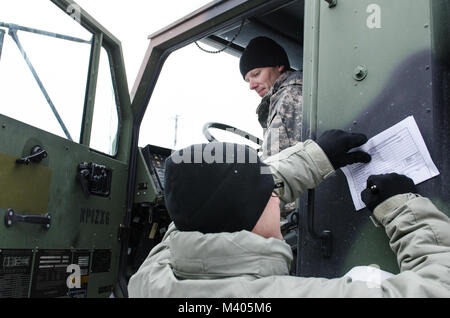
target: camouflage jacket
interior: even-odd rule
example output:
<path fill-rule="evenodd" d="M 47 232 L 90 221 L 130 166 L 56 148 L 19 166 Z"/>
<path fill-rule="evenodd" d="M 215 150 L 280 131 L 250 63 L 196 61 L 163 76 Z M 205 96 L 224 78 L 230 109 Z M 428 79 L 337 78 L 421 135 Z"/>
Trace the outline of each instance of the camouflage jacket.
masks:
<path fill-rule="evenodd" d="M 303 101 L 302 94 L 302 72 L 298 71 L 286 71 L 277 79 L 269 91 L 263 98 L 256 111 L 260 123 L 264 130 L 262 147 L 263 153 L 262 158 L 264 159 L 301 141 L 302 119 L 302 105 Z"/>

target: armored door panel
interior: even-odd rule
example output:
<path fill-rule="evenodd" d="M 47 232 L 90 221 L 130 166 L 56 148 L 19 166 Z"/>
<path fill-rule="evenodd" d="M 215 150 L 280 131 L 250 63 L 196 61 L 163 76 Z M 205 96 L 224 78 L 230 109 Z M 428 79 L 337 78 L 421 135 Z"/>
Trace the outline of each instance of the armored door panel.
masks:
<path fill-rule="evenodd" d="M 122 268 L 121 256 L 127 254 L 122 250 L 121 239 L 128 202 L 127 189 L 129 170 L 130 129 L 133 118 L 130 114 L 130 102 L 120 42 L 73 1 L 58 0 L 48 1 L 31 1 L 26 8 L 12 0 L 0 4 L 4 21 L 0 21 L 0 78 L 1 84 L 0 109 L 0 297 L 109 297 L 117 285 Z M 40 14 L 32 17 L 24 11 L 39 10 Z"/>
<path fill-rule="evenodd" d="M 2 285 L 2 296 L 60 297 L 69 294 L 66 282 L 67 268 L 70 264 L 79 265 L 81 270 L 81 285 L 79 289 L 70 289 L 70 295 L 85 296 L 109 296 L 117 280 L 120 245 L 118 238 L 119 226 L 123 219 L 126 190 L 127 168 L 126 164 L 90 150 L 89 148 L 27 125 L 0 114 L 1 131 L 0 148 L 0 176 L 2 193 L 0 197 L 0 215 L 4 221 L 0 226 L 0 254 L 5 261 L 1 264 L 0 280 L 3 284 L 12 276 L 23 272 L 24 264 L 31 266 L 24 280 L 16 280 L 14 289 L 10 290 Z M 99 182 L 89 184 L 87 189 L 83 189 L 82 170 L 79 165 L 95 163 L 102 173 L 97 173 L 94 168 L 89 171 Z M 27 157 L 36 145 L 47 152 L 40 162 L 31 160 L 28 164 L 19 160 Z M 16 218 L 8 217 L 12 212 Z M 47 217 L 51 218 L 48 222 L 44 222 Z"/>
<path fill-rule="evenodd" d="M 408 0 L 390 1 L 341 0 L 331 9 L 326 1 L 307 3 L 309 18 L 304 30 L 313 30 L 306 40 L 305 47 L 309 48 L 305 63 L 305 93 L 305 113 L 304 136 L 318 136 L 326 130 L 334 128 L 364 133 L 370 138 L 412 115 L 416 121 L 433 160 L 440 171 L 440 175 L 419 185 L 420 194 L 430 197 L 444 212 L 449 213 L 449 199 L 448 190 L 449 180 L 448 157 L 448 94 L 444 88 L 448 80 L 448 62 L 440 59 L 449 41 L 441 34 L 449 34 L 442 22 L 449 17 L 446 3 L 425 0 L 413 1 Z M 317 188 L 309 203 L 314 209 L 314 225 L 315 231 L 330 230 L 333 239 L 330 257 L 324 258 L 320 246 L 320 241 L 312 239 L 305 224 L 302 229 L 299 258 L 301 275 L 333 277 L 341 276 L 354 266 L 376 264 L 385 270 L 395 273 L 400 271 L 383 228 L 375 228 L 369 218 L 370 212 L 366 209 L 356 212 L 344 174 L 339 170 L 335 175 Z M 304 203 L 303 210 L 305 220 L 311 218 Z M 435 41 L 440 41 L 441 45 L 437 49 Z"/>

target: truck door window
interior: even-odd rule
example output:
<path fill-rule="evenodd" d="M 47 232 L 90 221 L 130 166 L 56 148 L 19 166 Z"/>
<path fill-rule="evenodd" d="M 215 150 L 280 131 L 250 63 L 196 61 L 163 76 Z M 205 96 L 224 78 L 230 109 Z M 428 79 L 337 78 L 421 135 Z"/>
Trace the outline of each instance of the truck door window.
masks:
<path fill-rule="evenodd" d="M 87 76 L 89 62 L 91 33 L 86 30 L 70 16 L 66 14 L 49 1 L 18 1 L 9 0 L 0 2 L 0 42 L 3 38 L 0 54 L 0 98 L 1 112 L 5 115 L 65 138 L 78 142 L 80 135 Z M 57 36 L 45 32 L 57 33 Z"/>
<path fill-rule="evenodd" d="M 102 48 L 100 60 L 99 70 L 95 100 L 94 114 L 92 128 L 90 143 L 90 147 L 94 149 L 110 155 L 115 155 L 117 151 L 117 137 L 119 124 L 115 94 L 115 90 L 112 81 L 112 77 L 109 58 L 106 50 Z"/>
<path fill-rule="evenodd" d="M 218 122 L 233 126 L 261 138 L 262 131 L 255 112 L 260 100 L 256 93 L 250 90 L 248 84 L 243 80 L 239 70 L 239 59 L 225 52 L 218 54 L 208 54 L 198 49 L 195 44 L 191 44 L 174 52 L 169 56 L 164 65 L 144 116 L 140 132 L 139 146 L 150 144 L 172 149 L 179 149 L 194 144 L 208 142 L 202 133 L 203 125 L 208 122 Z M 247 143 L 245 139 L 235 136 L 230 133 L 217 130 L 212 133 L 219 141 Z M 212 50 L 216 50 L 203 43 L 202 46 Z M 248 145 L 255 147 L 252 143 Z"/>

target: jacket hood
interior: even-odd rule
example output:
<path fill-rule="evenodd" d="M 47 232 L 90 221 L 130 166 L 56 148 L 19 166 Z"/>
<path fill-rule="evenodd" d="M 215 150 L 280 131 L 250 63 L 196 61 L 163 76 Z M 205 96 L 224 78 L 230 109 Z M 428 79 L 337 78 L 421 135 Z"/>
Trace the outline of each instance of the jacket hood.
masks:
<path fill-rule="evenodd" d="M 178 278 L 191 279 L 205 279 L 231 277 L 247 275 L 262 277 L 274 275 L 288 275 L 290 264 L 293 258 L 290 247 L 283 241 L 274 238 L 266 239 L 253 233 L 245 231 L 231 233 L 203 234 L 199 232 L 186 232 L 174 231 L 171 235 L 169 244 L 171 252 L 170 262 L 173 272 Z"/>

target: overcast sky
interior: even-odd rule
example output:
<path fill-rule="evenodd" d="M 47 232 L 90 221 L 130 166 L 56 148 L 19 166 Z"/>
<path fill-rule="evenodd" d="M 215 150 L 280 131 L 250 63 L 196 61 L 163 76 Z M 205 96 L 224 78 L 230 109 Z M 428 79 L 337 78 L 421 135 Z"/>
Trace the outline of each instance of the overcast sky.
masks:
<path fill-rule="evenodd" d="M 201 132 L 204 123 L 214 121 L 232 125 L 261 137 L 262 133 L 255 112 L 260 99 L 255 92 L 249 90 L 248 84 L 243 81 L 239 71 L 237 58 L 226 53 L 210 54 L 201 51 L 193 43 L 171 54 L 165 64 L 143 121 L 139 145 L 153 144 L 174 149 L 175 133 L 175 118 L 178 117 L 177 148 L 206 141 Z M 148 36 L 206 4 L 208 0 L 125 0 L 78 0 L 77 3 L 121 41 L 130 91 L 133 86 L 149 43 Z M 79 124 L 82 114 L 81 106 L 84 100 L 84 91 L 89 52 L 89 45 L 60 40 L 24 32 L 18 32 L 20 39 L 57 109 L 75 140 L 79 137 Z M 2 113 L 64 137 L 64 135 L 14 42 L 6 32 L 0 64 L 0 89 Z M 91 35 L 70 19 L 48 0 L 0 0 L 0 21 L 69 35 L 89 40 Z M 103 73 L 99 78 L 99 86 L 104 92 L 99 92 L 96 98 L 96 104 L 107 105 L 112 99 L 109 74 Z M 93 133 L 99 136 L 115 127 L 114 118 L 109 114 L 101 116 L 105 127 L 96 128 Z M 227 135 L 215 133 L 224 141 L 239 141 Z M 106 59 L 102 58 L 103 68 L 107 70 Z"/>

